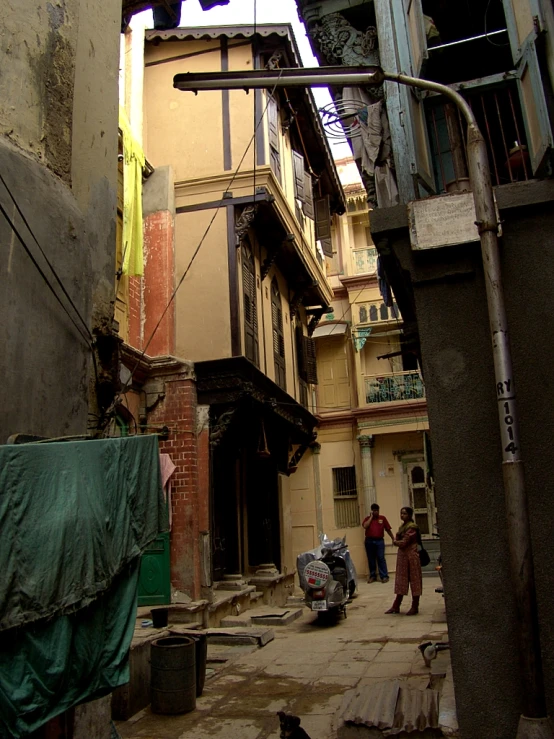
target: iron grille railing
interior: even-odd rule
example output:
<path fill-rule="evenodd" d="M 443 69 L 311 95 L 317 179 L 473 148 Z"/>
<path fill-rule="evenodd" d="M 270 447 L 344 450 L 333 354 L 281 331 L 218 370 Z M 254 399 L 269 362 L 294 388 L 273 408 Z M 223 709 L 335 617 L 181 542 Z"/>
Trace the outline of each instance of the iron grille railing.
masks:
<path fill-rule="evenodd" d="M 420 373 L 416 371 L 398 373 L 382 375 L 365 376 L 365 384 L 366 404 L 416 399 L 420 399 L 425 397 L 425 387 Z"/>
<path fill-rule="evenodd" d="M 493 185 L 499 185 L 532 179 L 532 174 L 526 140 L 526 136 L 517 89 L 514 82 L 508 81 L 504 85 L 486 89 L 460 90 L 468 102 L 477 120 L 480 129 L 486 141 Z M 437 192 L 446 192 L 468 188 L 466 127 L 459 110 L 451 103 L 435 103 L 432 97 L 427 104 L 427 120 Z"/>

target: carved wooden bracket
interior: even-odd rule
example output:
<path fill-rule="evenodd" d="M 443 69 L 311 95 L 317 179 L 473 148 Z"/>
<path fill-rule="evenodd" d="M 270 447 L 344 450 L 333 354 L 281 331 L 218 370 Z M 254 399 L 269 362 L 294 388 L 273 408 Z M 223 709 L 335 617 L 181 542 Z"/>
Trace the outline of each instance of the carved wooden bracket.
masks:
<path fill-rule="evenodd" d="M 254 221 L 258 208 L 257 204 L 245 206 L 235 224 L 235 230 L 236 246 L 238 247 Z"/>

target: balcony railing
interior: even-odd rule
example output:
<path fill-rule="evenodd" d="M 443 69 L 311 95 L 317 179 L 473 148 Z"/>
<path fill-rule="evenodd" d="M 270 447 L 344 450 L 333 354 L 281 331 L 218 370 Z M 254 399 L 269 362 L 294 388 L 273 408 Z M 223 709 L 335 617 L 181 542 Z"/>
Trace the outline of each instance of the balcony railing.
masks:
<path fill-rule="evenodd" d="M 365 391 L 367 404 L 389 402 L 407 400 L 420 399 L 425 397 L 425 389 L 421 375 L 418 371 L 408 371 L 399 373 L 380 375 L 365 376 Z"/>

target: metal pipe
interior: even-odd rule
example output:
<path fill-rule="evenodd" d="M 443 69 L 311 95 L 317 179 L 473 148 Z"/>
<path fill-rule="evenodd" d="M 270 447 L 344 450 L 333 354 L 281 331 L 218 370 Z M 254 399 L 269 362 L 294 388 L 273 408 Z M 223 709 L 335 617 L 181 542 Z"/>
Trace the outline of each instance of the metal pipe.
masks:
<path fill-rule="evenodd" d="M 542 671 L 533 561 L 523 464 L 521 459 L 515 389 L 501 272 L 498 239 L 498 225 L 486 145 L 469 104 L 459 93 L 443 84 L 399 74 L 384 72 L 377 68 L 367 68 L 368 73 L 362 74 L 360 68 L 333 68 L 329 72 L 324 67 L 314 69 L 219 73 L 176 75 L 173 85 L 182 90 L 264 88 L 302 86 L 375 84 L 382 79 L 411 87 L 439 93 L 455 104 L 467 122 L 467 150 L 468 166 L 481 245 L 492 346 L 502 454 L 502 462 L 512 582 L 517 606 L 522 684 L 523 714 L 520 718 L 516 739 L 554 739 L 554 727 L 547 716 Z"/>

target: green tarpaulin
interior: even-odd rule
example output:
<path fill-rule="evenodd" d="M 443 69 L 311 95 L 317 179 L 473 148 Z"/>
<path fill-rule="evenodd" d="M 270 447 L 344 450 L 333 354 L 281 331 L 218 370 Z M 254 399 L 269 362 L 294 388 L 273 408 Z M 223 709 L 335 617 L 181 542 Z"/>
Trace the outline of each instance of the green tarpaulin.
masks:
<path fill-rule="evenodd" d="M 98 697 L 128 681 L 128 653 L 136 616 L 136 595 L 141 551 L 167 526 L 166 511 L 161 485 L 157 437 L 149 436 L 116 439 L 0 447 L 0 646 L 0 736 L 22 737 L 73 705 Z"/>

